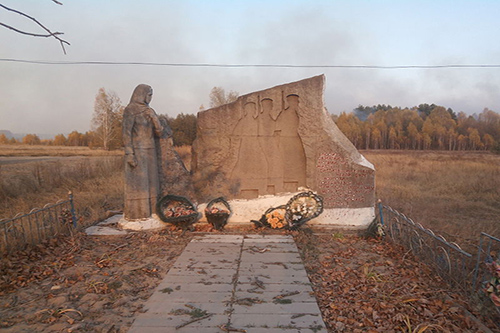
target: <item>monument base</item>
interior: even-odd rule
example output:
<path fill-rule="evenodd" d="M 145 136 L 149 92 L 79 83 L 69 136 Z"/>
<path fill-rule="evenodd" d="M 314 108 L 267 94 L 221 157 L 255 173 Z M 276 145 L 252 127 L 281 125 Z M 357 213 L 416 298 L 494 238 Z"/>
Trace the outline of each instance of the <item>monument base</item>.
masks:
<path fill-rule="evenodd" d="M 134 220 L 129 220 L 122 218 L 118 221 L 118 225 L 121 229 L 128 230 L 134 230 L 136 231 L 151 230 L 167 228 L 168 224 L 160 220 L 156 214 L 153 214 L 150 218 Z"/>
<path fill-rule="evenodd" d="M 322 214 L 306 223 L 313 226 L 329 226 L 347 230 L 363 230 L 368 228 L 375 218 L 375 207 L 364 207 L 362 208 L 334 208 L 324 209 Z"/>
<path fill-rule="evenodd" d="M 375 207 L 365 207 L 361 208 L 327 208 L 317 217 L 307 222 L 307 225 L 316 226 L 325 226 L 348 230 L 362 230 L 367 229 L 375 217 Z M 288 193 L 276 195 L 271 195 L 261 196 L 255 199 L 237 199 L 228 201 L 231 208 L 232 214 L 229 218 L 228 225 L 246 224 L 253 220 L 259 220 L 266 210 L 270 208 L 286 204 L 290 198 L 300 192 Z M 198 212 L 203 213 L 207 203 L 198 205 Z M 207 222 L 206 217 L 204 216 L 198 221 L 203 222 Z"/>

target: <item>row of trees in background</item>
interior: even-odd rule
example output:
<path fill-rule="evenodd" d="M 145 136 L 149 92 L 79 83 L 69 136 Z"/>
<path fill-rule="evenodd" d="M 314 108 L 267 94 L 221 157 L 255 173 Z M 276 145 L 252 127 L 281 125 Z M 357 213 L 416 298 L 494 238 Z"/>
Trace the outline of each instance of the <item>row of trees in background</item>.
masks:
<path fill-rule="evenodd" d="M 492 150 L 500 152 L 500 114 L 486 108 L 478 115 L 467 116 L 464 112 L 455 113 L 452 109 L 432 104 L 422 104 L 417 107 L 409 108 L 393 107 L 389 105 L 365 106 L 360 105 L 352 112 L 332 116 L 339 128 L 358 149 L 462 150 Z M 7 138 L 4 134 L 0 134 L 0 144 L 22 143 L 32 145 L 43 144 L 61 146 L 87 146 L 92 148 L 117 149 L 122 148 L 122 123 L 124 107 L 116 93 L 100 88 L 95 99 L 92 130 L 85 133 L 74 131 L 67 136 L 59 134 L 52 140 L 42 140 L 34 134 L 28 134 L 19 142 L 13 138 Z M 196 137 L 196 115 L 182 113 L 173 118 L 163 114 L 173 131 L 174 146 L 191 145 Z M 221 87 L 214 87 L 209 95 L 211 108 L 236 100 L 239 95 L 235 92 L 226 93 Z"/>
<path fill-rule="evenodd" d="M 20 141 L 13 138 L 8 138 L 4 133 L 0 134 L 0 144 L 13 144 L 42 145 L 67 146 L 87 146 L 91 148 L 101 148 L 106 150 L 119 149 L 123 146 L 122 135 L 123 106 L 120 99 L 114 91 L 106 91 L 105 88 L 100 88 L 96 96 L 94 106 L 94 111 L 92 121 L 92 130 L 85 133 L 81 133 L 74 131 L 67 135 L 61 134 L 56 135 L 53 140 L 42 140 L 35 134 L 27 134 Z M 174 145 L 178 146 L 185 145 L 191 145 L 196 137 L 196 116 L 191 114 L 185 114 L 181 113 L 175 118 L 171 118 L 165 115 L 159 115 L 166 118 L 173 131 L 173 137 Z"/>
<path fill-rule="evenodd" d="M 495 150 L 500 151 L 500 114 L 486 108 L 478 115 L 467 116 L 464 112 L 455 113 L 452 109 L 432 104 L 422 104 L 417 107 L 409 108 L 394 107 L 383 105 L 368 107 L 361 105 L 350 113 L 342 113 L 338 116 L 332 116 L 340 129 L 358 149 L 401 149 L 424 150 L 434 149 L 439 150 Z"/>
<path fill-rule="evenodd" d="M 39 145 L 69 146 L 87 146 L 94 147 L 93 144 L 96 140 L 95 139 L 95 133 L 91 131 L 84 133 L 80 133 L 76 131 L 72 131 L 67 137 L 65 135 L 61 134 L 56 135 L 53 140 L 43 140 L 39 138 L 36 134 L 29 134 L 25 135 L 22 139 L 18 140 L 14 138 L 9 138 L 4 134 L 0 134 L 0 144 L 16 144 Z"/>

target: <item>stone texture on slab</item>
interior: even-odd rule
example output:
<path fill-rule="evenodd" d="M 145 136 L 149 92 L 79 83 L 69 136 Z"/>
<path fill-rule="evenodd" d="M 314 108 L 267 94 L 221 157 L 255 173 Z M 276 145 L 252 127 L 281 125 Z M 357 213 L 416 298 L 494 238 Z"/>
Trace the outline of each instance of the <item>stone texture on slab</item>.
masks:
<path fill-rule="evenodd" d="M 254 332 L 327 332 L 308 278 L 292 237 L 288 236 L 260 236 L 208 235 L 195 238 L 191 241 L 145 305 L 146 312 L 138 315 L 129 332 L 223 332 L 222 326 Z M 194 322 L 189 321 L 200 317 L 204 319 Z M 214 268 L 212 263 L 219 263 L 223 264 Z M 225 266 L 225 261 L 230 261 L 231 265 Z"/>
<path fill-rule="evenodd" d="M 338 128 L 323 105 L 323 96 L 325 77 L 322 75 L 240 96 L 235 102 L 198 113 L 198 123 L 197 138 L 193 146 L 192 170 L 196 179 L 195 186 L 205 189 L 202 195 L 207 194 L 212 197 L 222 194 L 232 198 L 253 199 L 263 195 L 273 195 L 281 193 L 293 193 L 304 187 L 317 191 L 324 199 L 325 208 L 358 208 L 373 207 L 375 203 L 374 190 L 374 166 L 364 158 Z"/>

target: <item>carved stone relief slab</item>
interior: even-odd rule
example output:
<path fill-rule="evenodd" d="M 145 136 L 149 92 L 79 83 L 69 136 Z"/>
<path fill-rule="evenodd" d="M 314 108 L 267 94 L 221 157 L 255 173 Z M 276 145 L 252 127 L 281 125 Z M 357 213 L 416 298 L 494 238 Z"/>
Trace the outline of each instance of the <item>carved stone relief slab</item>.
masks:
<path fill-rule="evenodd" d="M 197 139 L 193 147 L 193 168 L 196 190 L 201 194 L 200 200 L 223 195 L 229 198 L 240 198 L 249 199 L 264 195 L 273 195 L 285 192 L 297 192 L 302 186 L 316 191 L 324 197 L 325 208 L 357 208 L 374 206 L 374 168 L 356 149 L 337 127 L 323 105 L 323 94 L 325 77 L 323 75 L 278 86 L 239 97 L 235 102 L 198 113 Z"/>

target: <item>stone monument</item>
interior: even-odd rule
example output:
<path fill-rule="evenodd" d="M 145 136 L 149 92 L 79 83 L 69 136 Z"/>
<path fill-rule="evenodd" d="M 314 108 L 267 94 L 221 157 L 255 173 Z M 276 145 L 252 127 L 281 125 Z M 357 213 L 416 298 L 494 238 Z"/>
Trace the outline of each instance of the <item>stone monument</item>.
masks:
<path fill-rule="evenodd" d="M 338 128 L 324 107 L 323 96 L 325 77 L 322 75 L 241 96 L 234 102 L 198 113 L 197 138 L 193 146 L 192 172 L 199 199 L 203 201 L 222 195 L 232 199 L 257 199 L 266 196 L 297 192 L 305 188 L 315 191 L 323 197 L 325 211 L 310 223 L 334 225 L 349 228 L 365 228 L 374 219 L 374 167 L 358 151 Z M 235 221 L 239 205 L 245 206 L 244 200 L 233 204 L 235 213 L 231 221 L 240 222 L 248 221 Z M 260 217 L 256 210 L 254 218 Z M 285 204 L 289 195 L 283 198 Z"/>
<path fill-rule="evenodd" d="M 126 229 L 151 229 L 165 227 L 164 223 L 159 220 L 155 213 L 156 202 L 165 194 L 193 195 L 192 186 L 189 173 L 178 155 L 173 148 L 172 131 L 164 118 L 158 117 L 156 113 L 149 105 L 152 98 L 153 90 L 149 85 L 141 84 L 134 89 L 130 102 L 124 111 L 123 120 L 123 136 L 125 155 L 125 189 L 124 216 L 119 224 Z"/>

